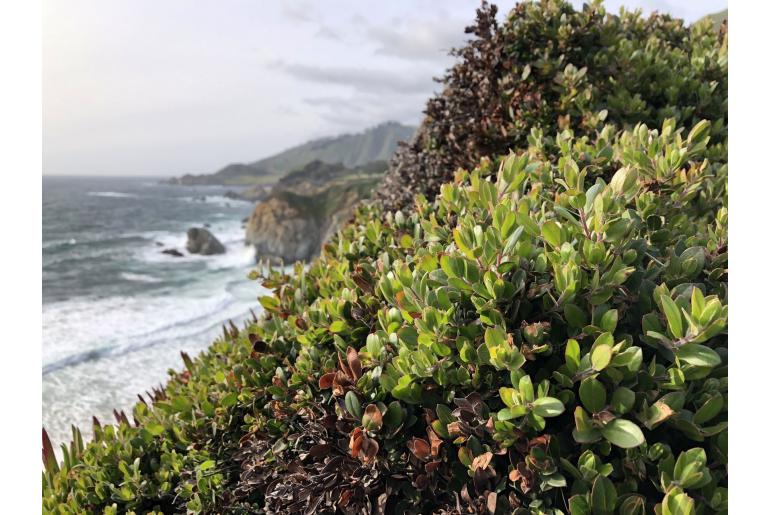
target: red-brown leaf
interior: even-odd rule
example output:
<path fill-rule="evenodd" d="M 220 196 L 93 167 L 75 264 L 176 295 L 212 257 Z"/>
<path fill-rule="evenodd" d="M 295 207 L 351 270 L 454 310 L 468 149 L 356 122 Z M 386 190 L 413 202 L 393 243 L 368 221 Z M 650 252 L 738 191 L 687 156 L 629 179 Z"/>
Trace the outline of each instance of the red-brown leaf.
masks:
<path fill-rule="evenodd" d="M 363 442 L 362 428 L 356 427 L 351 434 L 349 443 L 350 453 L 353 458 L 357 457 L 361 449 Z"/>
<path fill-rule="evenodd" d="M 329 454 L 331 450 L 331 444 L 317 444 L 312 446 L 309 450 L 309 454 L 314 458 L 323 457 Z"/>
<path fill-rule="evenodd" d="M 50 472 L 54 472 L 58 471 L 58 465 L 52 445 L 47 433 L 43 427 L 42 432 L 42 458 L 45 469 Z"/>
<path fill-rule="evenodd" d="M 382 426 L 383 420 L 383 416 L 380 410 L 376 404 L 371 404 L 366 407 L 362 420 L 362 425 L 368 430 L 375 431 L 379 430 Z"/>
<path fill-rule="evenodd" d="M 369 464 L 375 461 L 379 448 L 378 442 L 374 438 L 369 438 L 364 435 L 362 438 L 363 442 L 361 448 L 364 463 Z"/>
<path fill-rule="evenodd" d="M 482 470 L 486 469 L 489 465 L 494 455 L 490 452 L 486 452 L 474 458 L 470 469 L 474 471 L 478 469 Z"/>
<path fill-rule="evenodd" d="M 497 498 L 497 493 L 493 492 L 490 492 L 487 498 L 487 509 L 490 514 L 494 514 L 496 510 Z"/>
<path fill-rule="evenodd" d="M 430 444 L 430 452 L 432 457 L 438 457 L 440 450 L 440 448 L 443 443 L 441 439 L 432 428 L 433 427 L 428 427 L 427 434 L 428 432 L 428 437 Z"/>
<path fill-rule="evenodd" d="M 417 438 L 412 438 L 407 444 L 408 449 L 420 460 L 426 460 L 431 454 L 431 447 L 429 443 L 423 439 Z"/>
<path fill-rule="evenodd" d="M 434 462 L 426 463 L 425 468 L 426 472 L 430 475 L 431 474 L 437 470 L 441 464 L 441 462 L 439 461 L 432 461 Z"/>
<path fill-rule="evenodd" d="M 329 372 L 329 373 L 322 375 L 319 380 L 319 389 L 327 389 L 332 387 L 336 373 L 337 372 Z"/>
<path fill-rule="evenodd" d="M 352 347 L 348 347 L 346 352 L 347 356 L 347 361 L 350 368 L 351 374 L 354 380 L 357 381 L 361 377 L 362 373 L 362 369 L 358 354 L 358 352 Z"/>

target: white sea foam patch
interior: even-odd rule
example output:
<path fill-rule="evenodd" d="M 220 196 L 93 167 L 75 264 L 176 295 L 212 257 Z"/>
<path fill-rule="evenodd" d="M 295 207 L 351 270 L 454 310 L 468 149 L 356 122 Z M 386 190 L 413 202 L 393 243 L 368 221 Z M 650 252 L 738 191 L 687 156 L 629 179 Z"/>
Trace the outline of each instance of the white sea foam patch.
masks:
<path fill-rule="evenodd" d="M 88 192 L 87 194 L 90 196 L 104 197 L 113 198 L 134 198 L 138 195 L 128 193 L 107 191 L 102 192 L 100 191 L 98 192 Z"/>
<path fill-rule="evenodd" d="M 162 279 L 148 274 L 124 272 L 119 275 L 126 280 L 134 282 L 149 283 L 157 283 L 162 282 Z"/>
<path fill-rule="evenodd" d="M 225 246 L 226 250 L 223 254 L 205 256 L 188 253 L 186 249 L 187 236 L 185 229 L 177 232 L 163 231 L 156 231 L 141 233 L 148 243 L 137 248 L 135 252 L 135 259 L 148 263 L 163 263 L 176 262 L 180 263 L 191 262 L 201 262 L 214 271 L 229 268 L 247 268 L 255 263 L 255 251 L 253 246 L 245 244 L 244 236 L 245 232 L 240 222 L 227 221 L 212 224 L 207 229 Z M 183 257 L 175 257 L 161 253 L 165 249 L 176 249 L 182 253 Z"/>
<path fill-rule="evenodd" d="M 178 200 L 185 202 L 206 203 L 214 205 L 227 207 L 228 206 L 232 207 L 237 206 L 248 206 L 254 203 L 246 200 L 230 198 L 223 195 L 208 195 L 202 194 L 202 195 L 187 197 L 178 197 Z"/>
<path fill-rule="evenodd" d="M 244 279 L 242 270 L 212 273 L 212 277 L 167 297 L 141 297 L 67 301 L 44 306 L 43 383 L 44 425 L 57 443 L 65 440 L 73 423 L 89 432 L 91 416 L 95 415 L 103 421 L 110 421 L 113 408 L 129 410 L 136 400 L 136 395 L 166 380 L 168 367 L 181 368 L 179 352 L 183 350 L 193 355 L 205 349 L 221 332 L 221 325 L 232 319 L 239 327 L 251 316 L 250 309 L 259 314 L 258 297 L 268 292 L 258 284 Z M 219 293 L 211 295 L 217 288 L 222 288 Z"/>
<path fill-rule="evenodd" d="M 201 329 L 195 324 L 206 323 L 206 317 L 215 317 L 232 304 L 235 300 L 229 292 L 225 291 L 207 295 L 199 291 L 192 291 L 185 295 L 180 292 L 173 296 L 110 297 L 101 299 L 84 298 L 47 304 L 43 308 L 43 371 L 86 359 L 91 359 L 143 345 L 152 339 L 177 337 Z"/>

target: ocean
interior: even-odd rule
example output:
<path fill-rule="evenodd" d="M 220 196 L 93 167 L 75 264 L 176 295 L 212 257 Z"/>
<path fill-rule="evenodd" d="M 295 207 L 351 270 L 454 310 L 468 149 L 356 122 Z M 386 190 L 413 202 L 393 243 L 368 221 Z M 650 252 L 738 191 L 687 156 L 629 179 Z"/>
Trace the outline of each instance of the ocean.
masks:
<path fill-rule="evenodd" d="M 256 297 L 267 293 L 259 284 L 246 278 L 255 261 L 253 248 L 245 245 L 242 220 L 250 214 L 253 204 L 224 197 L 225 187 L 192 187 L 164 185 L 154 178 L 82 177 L 43 177 L 42 306 L 43 331 L 42 354 L 42 422 L 55 444 L 68 441 L 71 424 L 79 426 L 85 435 L 90 435 L 92 415 L 106 422 L 113 421 L 112 411 L 124 409 L 128 415 L 139 394 L 165 382 L 168 368 L 182 369 L 180 350 L 194 355 L 205 349 L 221 332 L 221 325 L 229 319 L 239 325 L 260 307 Z M 187 228 L 205 225 L 226 247 L 226 254 L 211 256 L 189 255 L 185 248 Z M 170 247 L 185 253 L 183 258 L 160 253 Z"/>

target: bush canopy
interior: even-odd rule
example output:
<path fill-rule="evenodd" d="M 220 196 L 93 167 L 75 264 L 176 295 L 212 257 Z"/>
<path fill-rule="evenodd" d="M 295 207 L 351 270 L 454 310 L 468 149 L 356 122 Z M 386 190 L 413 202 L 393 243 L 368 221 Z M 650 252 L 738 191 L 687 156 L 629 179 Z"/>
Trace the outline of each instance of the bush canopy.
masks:
<path fill-rule="evenodd" d="M 605 15 L 598 3 L 577 12 L 561 1 L 520 4 L 502 28 L 508 45 L 533 45 L 550 50 L 548 62 L 575 63 L 574 81 L 599 76 L 583 67 L 603 60 L 585 50 L 613 44 L 630 59 L 600 83 L 629 84 L 646 76 L 646 64 L 680 57 L 676 77 L 649 76 L 630 97 L 617 88 L 618 105 L 587 119 L 587 110 L 561 124 L 552 118 L 558 110 L 514 112 L 508 120 L 477 129 L 485 139 L 494 126 L 509 138 L 502 151 L 454 149 L 462 162 L 432 195 L 417 194 L 409 211 L 386 211 L 376 205 L 361 205 L 356 216 L 309 265 L 263 271 L 260 279 L 274 294 L 259 299 L 264 312 L 242 328 L 230 325 L 208 351 L 195 358 L 184 355 L 185 370 L 171 373 L 168 385 L 141 398 L 130 416 L 116 412 L 116 425 L 94 423 L 94 438 L 85 444 L 77 428 L 58 461 L 44 431 L 43 510 L 52 513 L 233 513 L 640 514 L 677 515 L 727 513 L 727 205 L 726 51 L 704 24 L 689 29 L 665 16 Z M 494 67 L 496 80 L 525 85 L 543 61 L 536 54 L 516 53 L 515 65 Z M 550 98 L 562 98 L 562 85 L 538 85 L 536 91 Z M 586 43 L 573 53 L 559 44 L 568 35 Z M 705 69 L 714 78 L 691 89 Z M 509 120 L 522 118 L 522 127 L 512 131 Z M 624 37 L 607 39 L 606 26 Z M 658 101 L 638 101 L 645 90 Z"/>

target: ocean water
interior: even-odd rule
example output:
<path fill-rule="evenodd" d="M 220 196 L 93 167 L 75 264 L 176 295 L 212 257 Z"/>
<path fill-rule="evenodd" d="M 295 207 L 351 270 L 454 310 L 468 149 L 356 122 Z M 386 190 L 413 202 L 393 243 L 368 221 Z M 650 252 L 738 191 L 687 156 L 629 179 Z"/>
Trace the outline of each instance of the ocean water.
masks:
<path fill-rule="evenodd" d="M 56 444 L 67 441 L 71 424 L 80 426 L 85 435 L 91 433 L 91 416 L 111 422 L 113 409 L 129 411 L 140 394 L 164 382 L 169 368 L 182 369 L 180 350 L 195 356 L 221 333 L 221 325 L 229 319 L 239 325 L 260 308 L 256 298 L 266 291 L 246 276 L 255 262 L 253 248 L 244 245 L 242 221 L 253 209 L 250 203 L 228 199 L 222 195 L 228 188 L 160 185 L 154 178 L 76 177 L 43 177 L 42 305 L 43 333 L 42 351 L 43 423 Z M 215 256 L 189 255 L 185 248 L 187 228 L 206 225 L 227 248 L 226 254 Z M 176 248 L 186 255 L 178 259 L 160 252 L 165 248 Z"/>

